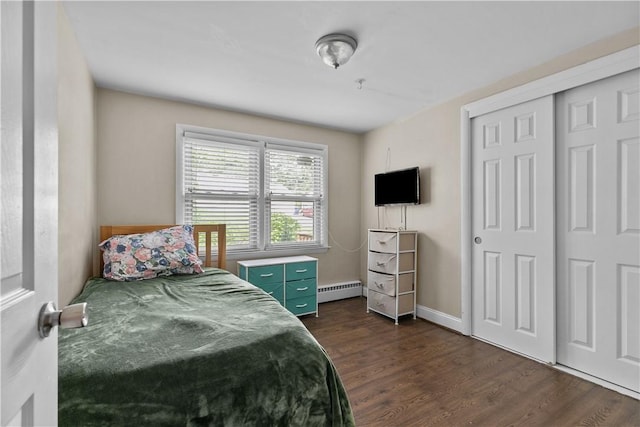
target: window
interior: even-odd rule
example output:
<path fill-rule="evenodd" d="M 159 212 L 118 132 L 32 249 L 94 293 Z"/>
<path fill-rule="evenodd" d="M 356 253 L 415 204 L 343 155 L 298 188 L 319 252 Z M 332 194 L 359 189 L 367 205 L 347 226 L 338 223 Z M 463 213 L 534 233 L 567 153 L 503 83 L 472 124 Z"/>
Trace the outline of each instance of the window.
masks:
<path fill-rule="evenodd" d="M 229 254 L 266 251 L 306 252 L 326 247 L 327 221 L 327 146 L 321 145 L 177 125 L 177 165 L 176 216 L 179 223 L 193 224 L 208 223 L 225 223 L 227 227 L 227 245 Z"/>

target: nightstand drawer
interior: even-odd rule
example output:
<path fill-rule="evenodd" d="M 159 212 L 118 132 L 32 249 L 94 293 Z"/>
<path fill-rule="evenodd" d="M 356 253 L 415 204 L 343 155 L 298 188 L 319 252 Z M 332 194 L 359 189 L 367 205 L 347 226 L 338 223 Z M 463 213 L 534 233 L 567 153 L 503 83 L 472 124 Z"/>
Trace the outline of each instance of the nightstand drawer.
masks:
<path fill-rule="evenodd" d="M 368 276 L 367 285 L 368 289 L 374 290 L 381 293 L 391 296 L 395 296 L 396 290 L 396 275 L 376 273 L 372 271 L 368 271 Z"/>
<path fill-rule="evenodd" d="M 286 278 L 287 282 L 294 280 L 308 279 L 316 277 L 316 267 L 317 263 L 314 261 L 309 261 L 307 262 L 300 262 L 287 264 L 285 265 L 286 273 Z"/>
<path fill-rule="evenodd" d="M 291 282 L 287 281 L 286 286 L 286 296 L 287 300 L 293 299 L 305 296 L 311 295 L 315 295 L 317 289 L 316 282 L 316 278 L 302 280 Z"/>
<path fill-rule="evenodd" d="M 272 284 L 255 285 L 257 286 L 271 296 L 277 300 L 284 306 L 284 285 L 281 283 L 270 283 Z"/>
<path fill-rule="evenodd" d="M 259 286 L 263 284 L 274 283 L 278 282 L 282 283 L 284 280 L 284 270 L 282 265 L 274 265 L 270 266 L 266 266 L 254 267 L 249 268 L 248 281 L 253 284 Z"/>
<path fill-rule="evenodd" d="M 384 253 L 371 252 L 369 253 L 368 266 L 369 270 L 382 273 L 395 274 L 396 272 L 396 261 L 397 255 Z"/>
<path fill-rule="evenodd" d="M 290 299 L 292 300 L 286 299 L 285 307 L 294 314 L 297 315 L 308 313 L 315 313 L 317 309 L 316 296 L 315 294 L 313 295 L 300 298 Z"/>
<path fill-rule="evenodd" d="M 382 313 L 395 318 L 396 316 L 396 298 L 373 291 L 369 289 L 367 296 L 368 300 L 368 307 L 372 310 Z M 398 307 L 397 316 L 414 312 L 414 294 L 407 294 L 397 297 Z"/>
<path fill-rule="evenodd" d="M 414 252 L 395 254 L 380 253 L 374 252 L 369 252 L 368 263 L 368 268 L 369 270 L 381 273 L 394 274 L 413 270 L 415 269 L 414 260 Z"/>
<path fill-rule="evenodd" d="M 397 233 L 383 232 L 369 232 L 369 250 L 371 251 L 387 253 L 395 253 L 397 245 Z"/>
<path fill-rule="evenodd" d="M 396 275 L 390 274 L 377 273 L 372 271 L 368 271 L 368 276 L 367 285 L 369 289 L 391 296 L 396 296 Z M 398 280 L 397 289 L 399 293 L 404 293 L 414 291 L 414 273 L 405 273 L 403 274 L 399 274 L 397 280 Z"/>

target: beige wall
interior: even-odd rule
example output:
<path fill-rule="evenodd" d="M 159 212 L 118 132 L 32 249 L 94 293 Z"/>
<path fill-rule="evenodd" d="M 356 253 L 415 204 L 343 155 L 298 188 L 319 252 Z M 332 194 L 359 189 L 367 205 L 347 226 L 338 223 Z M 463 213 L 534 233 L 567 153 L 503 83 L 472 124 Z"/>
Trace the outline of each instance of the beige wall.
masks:
<path fill-rule="evenodd" d="M 274 137 L 325 144 L 329 146 L 329 229 L 338 242 L 330 241 L 331 249 L 325 254 L 316 254 L 319 259 L 319 283 L 326 284 L 359 279 L 360 259 L 357 249 L 360 245 L 361 143 L 358 135 L 200 106 L 103 89 L 99 89 L 97 99 L 98 145 L 98 207 L 100 224 L 158 224 L 175 223 L 175 168 L 176 124 L 185 124 Z M 235 262 L 230 262 L 227 269 L 236 272 Z"/>
<path fill-rule="evenodd" d="M 86 278 L 97 272 L 97 225 L 112 223 L 175 223 L 175 124 L 180 123 L 327 144 L 329 148 L 329 221 L 332 249 L 320 256 L 320 284 L 362 279 L 366 283 L 366 247 L 358 251 L 366 236 L 366 229 L 379 226 L 397 227 L 400 223 L 399 208 L 389 208 L 379 219 L 377 209 L 373 207 L 373 174 L 384 171 L 387 162 L 392 170 L 416 165 L 421 167 L 423 205 L 408 208 L 408 227 L 420 231 L 418 304 L 455 316 L 460 316 L 460 250 L 459 111 L 463 105 L 636 44 L 640 39 L 640 29 L 634 29 L 578 50 L 496 83 L 361 136 L 299 124 L 96 88 L 61 6 L 58 20 L 59 80 L 60 179 L 59 236 L 60 245 L 59 304 L 64 305 L 79 292 Z M 235 263 L 231 262 L 228 269 L 235 271 Z"/>
<path fill-rule="evenodd" d="M 407 208 L 408 228 L 419 231 L 418 304 L 457 317 L 461 317 L 460 246 L 460 110 L 463 105 L 609 54 L 637 44 L 640 40 L 640 28 L 635 28 L 565 55 L 533 68 L 435 107 L 421 111 L 409 118 L 373 131 L 364 135 L 362 170 L 362 234 L 366 233 L 367 228 L 378 226 L 378 213 L 373 203 L 373 174 L 384 171 L 389 156 L 390 169 L 417 166 L 421 167 L 424 203 L 419 206 Z M 381 225 L 397 228 L 400 224 L 399 208 L 387 208 L 386 222 L 381 221 Z M 366 278 L 366 250 L 361 252 L 361 277 Z"/>
<path fill-rule="evenodd" d="M 58 306 L 64 306 L 79 293 L 87 278 L 92 275 L 94 268 L 94 256 L 97 246 L 97 205 L 95 99 L 96 89 L 88 68 L 62 6 L 58 4 L 58 116 L 59 138 L 59 277 Z"/>

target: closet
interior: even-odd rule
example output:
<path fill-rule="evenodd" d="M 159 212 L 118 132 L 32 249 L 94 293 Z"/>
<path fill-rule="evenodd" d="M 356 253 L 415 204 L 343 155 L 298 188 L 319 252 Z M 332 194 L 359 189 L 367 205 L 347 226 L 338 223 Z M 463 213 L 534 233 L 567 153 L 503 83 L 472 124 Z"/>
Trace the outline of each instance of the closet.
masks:
<path fill-rule="evenodd" d="M 470 233 L 471 335 L 547 363 L 557 363 L 640 393 L 640 72 L 636 69 L 475 116 L 470 121 Z"/>

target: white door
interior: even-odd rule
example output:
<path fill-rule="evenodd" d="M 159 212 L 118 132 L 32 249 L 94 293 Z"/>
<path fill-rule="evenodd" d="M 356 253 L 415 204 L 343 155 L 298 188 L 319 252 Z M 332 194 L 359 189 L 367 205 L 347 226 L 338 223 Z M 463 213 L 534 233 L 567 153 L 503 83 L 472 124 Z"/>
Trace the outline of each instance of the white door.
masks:
<path fill-rule="evenodd" d="M 634 70 L 570 90 L 557 96 L 558 236 L 557 256 L 558 282 L 558 363 L 568 366 L 633 390 L 640 393 L 640 144 L 639 133 L 640 99 L 639 93 L 640 71 Z"/>
<path fill-rule="evenodd" d="M 48 426 L 57 424 L 57 329 L 46 339 L 40 339 L 36 325 L 40 309 L 44 302 L 57 300 L 57 145 L 56 2 L 13 2 L 1 1 L 0 6 L 1 33 L 0 94 L 1 101 L 0 188 L 1 209 L 0 264 L 1 287 L 0 292 L 1 364 L 0 425 Z"/>
<path fill-rule="evenodd" d="M 554 216 L 554 164 L 553 99 L 551 95 L 474 118 L 471 123 L 472 151 L 472 229 L 474 240 L 472 254 L 472 334 L 482 339 L 546 362 L 555 362 Z"/>

